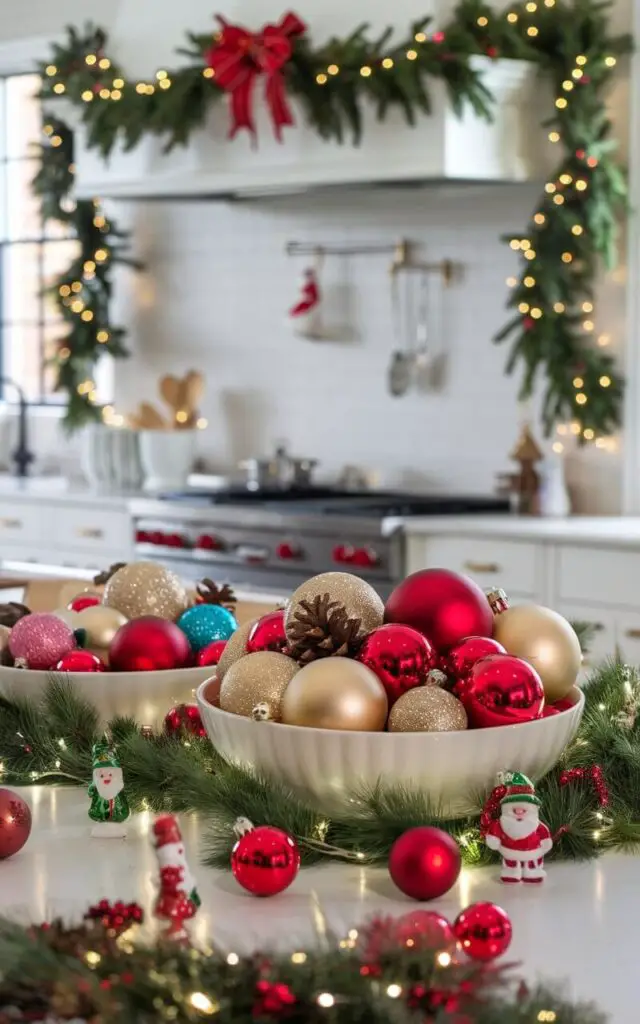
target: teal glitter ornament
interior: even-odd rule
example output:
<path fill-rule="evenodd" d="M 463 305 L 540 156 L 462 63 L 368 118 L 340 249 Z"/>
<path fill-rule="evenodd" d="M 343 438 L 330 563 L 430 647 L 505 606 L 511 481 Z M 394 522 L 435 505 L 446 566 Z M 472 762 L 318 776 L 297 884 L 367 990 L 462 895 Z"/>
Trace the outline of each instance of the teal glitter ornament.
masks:
<path fill-rule="evenodd" d="M 181 615 L 177 621 L 177 625 L 185 634 L 194 653 L 198 652 L 212 642 L 219 640 L 228 640 L 238 627 L 236 619 L 232 612 L 221 605 L 209 604 L 199 604 L 190 608 Z"/>

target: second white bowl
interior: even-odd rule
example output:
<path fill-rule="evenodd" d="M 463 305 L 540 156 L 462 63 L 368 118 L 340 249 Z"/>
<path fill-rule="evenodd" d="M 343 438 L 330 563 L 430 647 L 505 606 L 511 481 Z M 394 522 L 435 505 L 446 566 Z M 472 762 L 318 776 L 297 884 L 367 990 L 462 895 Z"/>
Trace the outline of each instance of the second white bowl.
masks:
<path fill-rule="evenodd" d="M 203 722 L 213 746 L 228 760 L 260 771 L 283 783 L 328 814 L 346 810 L 359 790 L 373 788 L 379 780 L 385 787 L 395 786 L 424 793 L 440 817 L 461 817 L 477 811 L 485 795 L 494 785 L 498 771 L 519 770 L 535 781 L 552 768 L 576 734 L 584 709 L 584 695 L 576 688 L 572 689 L 573 707 L 559 714 L 528 723 L 493 728 L 452 732 L 420 732 L 412 733 L 356 732 L 307 728 L 253 720 L 225 712 L 208 702 L 203 684 L 196 694 Z"/>

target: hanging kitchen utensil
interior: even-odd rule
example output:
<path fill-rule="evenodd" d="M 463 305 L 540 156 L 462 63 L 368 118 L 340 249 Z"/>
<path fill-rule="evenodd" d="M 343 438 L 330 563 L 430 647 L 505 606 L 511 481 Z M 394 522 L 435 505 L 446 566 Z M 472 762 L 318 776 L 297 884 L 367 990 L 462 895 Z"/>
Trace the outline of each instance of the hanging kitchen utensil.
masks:
<path fill-rule="evenodd" d="M 392 267 L 391 289 L 393 322 L 395 342 L 395 347 L 392 353 L 388 371 L 388 386 L 390 394 L 396 397 L 400 397 L 407 393 L 410 386 L 413 372 L 413 353 L 409 351 L 406 344 L 407 324 L 408 316 L 406 298 L 403 305 L 400 292 L 400 272 Z M 405 293 L 406 291 L 406 274 L 405 276 Z"/>
<path fill-rule="evenodd" d="M 429 331 L 429 282 L 428 275 L 422 271 L 420 276 L 419 289 L 419 295 L 416 319 L 416 368 L 418 372 L 426 369 L 430 361 L 430 355 L 428 343 Z"/>

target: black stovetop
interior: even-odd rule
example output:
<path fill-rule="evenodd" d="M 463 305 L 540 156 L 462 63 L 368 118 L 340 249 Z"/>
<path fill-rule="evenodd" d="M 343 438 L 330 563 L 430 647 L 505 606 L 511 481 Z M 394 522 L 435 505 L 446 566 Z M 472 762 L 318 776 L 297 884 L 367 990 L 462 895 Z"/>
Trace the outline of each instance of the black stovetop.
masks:
<path fill-rule="evenodd" d="M 509 512 L 509 502 L 506 498 L 457 495 L 423 494 L 389 491 L 365 491 L 357 492 L 324 486 L 305 488 L 248 490 L 239 486 L 217 491 L 190 491 L 169 493 L 160 495 L 163 500 L 209 506 L 239 506 L 277 508 L 281 512 L 302 513 L 379 518 L 387 516 L 425 516 L 503 513 Z"/>

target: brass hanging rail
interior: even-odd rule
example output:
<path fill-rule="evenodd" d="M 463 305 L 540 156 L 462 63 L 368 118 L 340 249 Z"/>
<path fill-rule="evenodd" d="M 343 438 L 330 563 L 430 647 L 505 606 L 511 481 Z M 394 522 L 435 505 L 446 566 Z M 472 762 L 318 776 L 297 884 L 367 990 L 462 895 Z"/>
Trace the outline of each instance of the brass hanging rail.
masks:
<path fill-rule="evenodd" d="M 453 261 L 446 259 L 436 262 L 420 261 L 415 258 L 415 243 L 402 239 L 395 243 L 367 244 L 318 244 L 290 241 L 286 245 L 286 253 L 290 256 L 311 256 L 322 257 L 330 255 L 349 256 L 354 255 L 392 255 L 390 271 L 393 275 L 399 272 L 415 272 L 440 274 L 447 286 L 451 283 L 455 275 L 456 267 Z"/>

